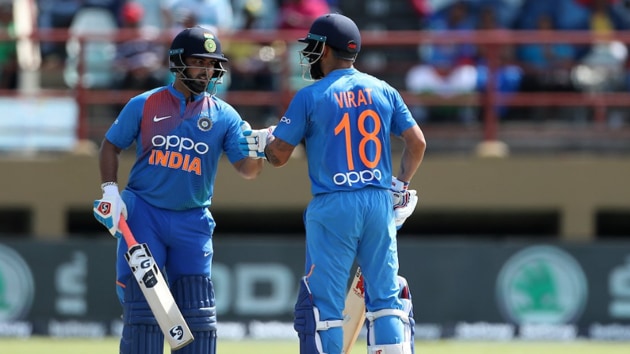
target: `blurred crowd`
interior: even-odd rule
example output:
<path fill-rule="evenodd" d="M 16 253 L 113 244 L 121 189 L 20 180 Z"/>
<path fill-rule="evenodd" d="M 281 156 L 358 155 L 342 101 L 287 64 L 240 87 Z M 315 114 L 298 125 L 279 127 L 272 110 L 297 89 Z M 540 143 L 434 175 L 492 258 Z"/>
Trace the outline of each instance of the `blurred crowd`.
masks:
<path fill-rule="evenodd" d="M 123 88 L 133 90 L 147 89 L 170 82 L 171 78 L 168 73 L 167 48 L 169 42 L 164 36 L 165 32 L 177 33 L 183 28 L 201 25 L 214 31 L 220 36 L 225 33 L 242 30 L 307 29 L 312 20 L 327 12 L 339 12 L 336 0 L 38 0 L 33 2 L 36 7 L 36 25 L 39 30 L 68 30 L 70 34 L 68 41 L 51 40 L 39 42 L 42 70 L 64 70 L 65 85 L 72 87 L 77 84 L 77 72 L 79 49 L 79 42 L 76 37 L 83 34 L 110 34 L 120 29 L 132 34 L 128 40 L 120 41 L 95 40 L 85 43 L 85 76 L 82 83 L 84 87 L 96 89 Z M 240 43 L 226 45 L 224 50 L 229 57 L 231 77 L 227 78 L 224 86 L 234 90 L 245 89 L 270 90 L 274 88 L 273 70 L 279 56 L 277 43 Z M 0 41 L 0 89 L 16 89 L 18 82 L 17 55 L 15 38 L 13 0 L 0 0 L 0 32 L 6 40 Z"/>
<path fill-rule="evenodd" d="M 41 29 L 69 29 L 71 34 L 112 32 L 122 28 L 130 30 L 133 36 L 122 42 L 97 41 L 86 49 L 84 86 L 96 89 L 149 89 L 170 82 L 166 52 L 168 42 L 163 39 L 164 31 L 178 32 L 182 28 L 200 24 L 220 34 L 241 30 L 306 29 L 314 18 L 329 12 L 344 12 L 344 6 L 372 6 L 381 0 L 345 3 L 340 0 L 37 0 L 37 26 Z M 532 43 L 501 47 L 500 51 L 492 53 L 499 64 L 498 72 L 488 73 L 488 48 L 471 44 L 422 44 L 418 46 L 416 61 L 405 74 L 403 89 L 420 94 L 450 97 L 475 93 L 485 89 L 491 76 L 496 88 L 504 93 L 545 91 L 617 91 L 630 89 L 629 63 L 626 44 L 610 41 L 586 46 L 563 43 Z M 436 32 L 488 30 L 494 29 L 562 31 L 567 30 L 586 30 L 601 34 L 630 28 L 630 10 L 622 0 L 397 0 L 405 3 L 417 16 L 417 25 L 412 28 Z M 224 51 L 230 60 L 229 73 L 225 80 L 222 90 L 276 90 L 278 86 L 279 58 L 283 51 L 298 49 L 280 42 L 248 43 L 240 42 L 226 43 Z M 66 86 L 77 85 L 78 43 L 71 37 L 67 42 L 52 41 L 40 43 L 42 68 L 63 69 Z M 470 124 L 479 118 L 475 107 L 413 107 L 418 120 L 452 119 Z M 3 41 L 0 45 L 0 88 L 15 89 L 18 85 L 15 42 Z M 14 32 L 12 0 L 0 0 L 0 30 L 11 37 Z M 302 85 L 298 71 L 296 54 L 290 85 L 295 89 Z M 510 110 L 505 107 L 496 107 L 501 117 L 510 116 Z"/>
<path fill-rule="evenodd" d="M 437 32 L 450 31 L 498 30 L 585 31 L 604 34 L 630 29 L 630 10 L 624 1 L 610 0 L 556 0 L 552 1 L 532 0 L 414 0 L 424 29 Z M 626 44 L 609 40 L 591 45 L 560 43 L 526 43 L 502 47 L 492 54 L 499 67 L 493 74 L 493 86 L 502 93 L 523 92 L 578 92 L 626 91 L 630 87 L 629 64 Z M 440 45 L 429 44 L 418 46 L 418 63 L 407 72 L 405 80 L 407 90 L 421 94 L 431 94 L 449 97 L 474 93 L 485 90 L 488 84 L 488 48 L 467 44 Z M 439 107 L 431 108 L 415 107 L 417 119 L 455 119 L 465 123 L 475 122 L 479 117 L 474 107 Z M 575 110 L 552 108 L 553 112 L 542 111 L 541 107 L 510 110 L 505 107 L 496 107 L 501 118 L 525 113 L 528 117 L 542 117 L 550 115 L 564 115 L 577 116 Z M 439 6 L 431 10 L 430 3 Z"/>

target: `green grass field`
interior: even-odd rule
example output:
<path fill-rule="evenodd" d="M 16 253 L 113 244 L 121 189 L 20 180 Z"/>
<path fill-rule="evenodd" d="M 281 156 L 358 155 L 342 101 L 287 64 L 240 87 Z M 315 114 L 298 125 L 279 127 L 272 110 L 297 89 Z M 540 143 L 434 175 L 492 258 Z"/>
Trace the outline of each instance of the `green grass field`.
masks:
<path fill-rule="evenodd" d="M 475 342 L 453 341 L 416 342 L 416 354 L 423 354 L 556 354 L 560 353 L 581 354 L 630 354 L 630 342 L 600 342 L 580 341 L 563 343 L 559 342 Z M 0 339 L 0 354 L 111 354 L 118 353 L 118 339 L 110 338 L 99 340 L 65 339 L 54 339 L 38 337 L 27 339 Z M 228 341 L 219 341 L 217 352 L 221 354 L 245 354 L 249 353 L 264 354 L 298 354 L 297 342 L 264 340 Z M 352 353 L 359 354 L 366 353 L 366 347 L 363 341 L 359 340 Z M 170 353 L 166 349 L 164 353 Z"/>

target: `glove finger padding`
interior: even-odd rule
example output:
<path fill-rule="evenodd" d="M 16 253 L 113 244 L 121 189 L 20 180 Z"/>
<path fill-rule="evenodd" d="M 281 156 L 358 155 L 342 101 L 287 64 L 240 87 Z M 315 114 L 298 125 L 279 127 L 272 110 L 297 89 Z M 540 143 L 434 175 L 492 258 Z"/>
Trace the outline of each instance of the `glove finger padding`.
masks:
<path fill-rule="evenodd" d="M 251 130 L 250 124 L 246 122 L 241 124 L 241 128 L 243 131 L 243 137 L 238 140 L 240 150 L 244 156 L 258 159 L 259 158 L 266 158 L 264 150 L 267 144 L 271 141 L 273 132 L 275 130 L 275 126 L 271 126 L 267 128 L 256 130 Z"/>
<path fill-rule="evenodd" d="M 392 202 L 394 209 L 404 207 L 409 203 L 409 199 L 410 195 L 408 189 L 409 182 L 404 182 L 399 180 L 395 177 L 392 177 L 392 182 L 390 192 L 392 198 Z"/>
<path fill-rule="evenodd" d="M 404 191 L 390 191 L 391 193 L 392 198 L 392 202 L 394 209 L 395 209 L 407 206 L 410 200 L 410 191 L 406 190 L 402 190 Z"/>
<path fill-rule="evenodd" d="M 247 121 L 241 121 L 241 129 L 243 136 L 238 139 L 239 148 L 242 154 L 247 157 L 258 158 L 256 139 L 251 137 L 253 133 L 251 126 Z"/>
<path fill-rule="evenodd" d="M 414 211 L 418 201 L 417 192 L 416 190 L 408 190 L 408 203 L 404 206 L 400 206 L 398 207 L 394 206 L 394 211 L 396 228 L 400 229 L 406 220 Z"/>

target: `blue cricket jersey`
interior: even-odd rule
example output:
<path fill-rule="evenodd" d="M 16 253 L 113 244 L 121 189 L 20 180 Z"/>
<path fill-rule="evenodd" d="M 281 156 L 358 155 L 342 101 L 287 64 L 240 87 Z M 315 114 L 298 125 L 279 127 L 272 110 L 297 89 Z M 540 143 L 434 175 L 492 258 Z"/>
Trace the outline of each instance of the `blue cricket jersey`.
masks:
<path fill-rule="evenodd" d="M 352 68 L 332 71 L 322 79 L 298 91 L 274 131 L 274 135 L 292 145 L 298 145 L 304 138 L 307 152 L 309 173 L 313 195 L 330 192 L 355 190 L 370 186 L 389 189 L 391 185 L 392 167 L 390 144 L 390 134 L 398 136 L 407 129 L 417 124 L 399 93 L 386 82 Z"/>
<path fill-rule="evenodd" d="M 130 172 L 127 188 L 155 207 L 172 210 L 184 210 L 193 208 L 210 206 L 219 159 L 223 151 L 232 163 L 244 158 L 238 147 L 238 139 L 242 134 L 240 127 L 241 118 L 234 108 L 222 100 L 208 93 L 195 96 L 194 101 L 187 104 L 184 95 L 169 85 L 146 92 L 131 99 L 121 112 L 106 134 L 108 140 L 121 149 L 126 149 L 136 142 L 136 160 Z"/>

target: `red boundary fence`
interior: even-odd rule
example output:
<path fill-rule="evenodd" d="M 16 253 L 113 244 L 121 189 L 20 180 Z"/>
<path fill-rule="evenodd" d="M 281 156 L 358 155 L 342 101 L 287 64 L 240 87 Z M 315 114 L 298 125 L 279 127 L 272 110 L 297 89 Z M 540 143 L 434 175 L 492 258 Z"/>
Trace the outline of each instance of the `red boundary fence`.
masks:
<path fill-rule="evenodd" d="M 573 31 L 554 32 L 492 30 L 488 31 L 437 33 L 418 31 L 363 31 L 363 48 L 378 47 L 409 47 L 409 51 L 416 51 L 418 46 L 423 43 L 449 44 L 458 43 L 468 43 L 486 46 L 489 50 L 488 62 L 490 75 L 498 65 L 496 52 L 503 46 L 530 43 L 554 43 L 591 44 L 603 41 L 617 41 L 630 44 L 630 32 L 619 32 L 607 35 L 597 35 L 591 32 Z M 485 91 L 464 97 L 447 99 L 436 97 L 419 96 L 399 88 L 408 104 L 439 105 L 471 105 L 483 108 L 483 141 L 493 141 L 498 139 L 501 126 L 496 110 L 487 108 L 499 105 L 508 106 L 584 106 L 593 108 L 595 126 L 601 126 L 606 120 L 606 109 L 611 106 L 624 107 L 630 106 L 630 94 L 623 92 L 583 93 L 579 92 L 553 93 L 542 92 L 534 93 L 516 93 L 505 95 L 497 92 L 490 77 Z M 79 106 L 79 122 L 77 132 L 79 140 L 89 138 L 90 128 L 88 116 L 88 106 L 92 104 L 106 104 L 125 103 L 136 91 L 91 90 L 81 86 L 81 79 L 75 88 L 41 89 L 29 92 L 0 90 L 0 96 L 40 95 L 47 96 L 74 96 Z M 288 56 L 296 54 L 285 52 L 281 60 L 283 61 L 279 91 L 227 91 L 226 100 L 234 105 L 254 106 L 273 105 L 284 108 L 292 95 L 289 83 L 289 71 Z M 222 36 L 223 43 L 242 41 L 264 43 L 277 42 L 292 43 L 304 35 L 303 31 L 242 31 Z M 29 36 L 17 37 L 18 41 L 36 43 L 40 41 L 65 42 L 71 34 L 66 30 L 33 31 Z M 104 40 L 116 42 L 127 40 L 133 37 L 134 33 L 126 30 L 122 30 L 110 35 L 73 35 L 81 42 Z M 166 32 L 157 38 L 163 39 L 166 44 L 170 43 L 170 32 Z M 0 41 L 15 40 L 4 33 L 0 33 Z M 79 74 L 84 70 L 80 60 L 78 67 Z"/>

